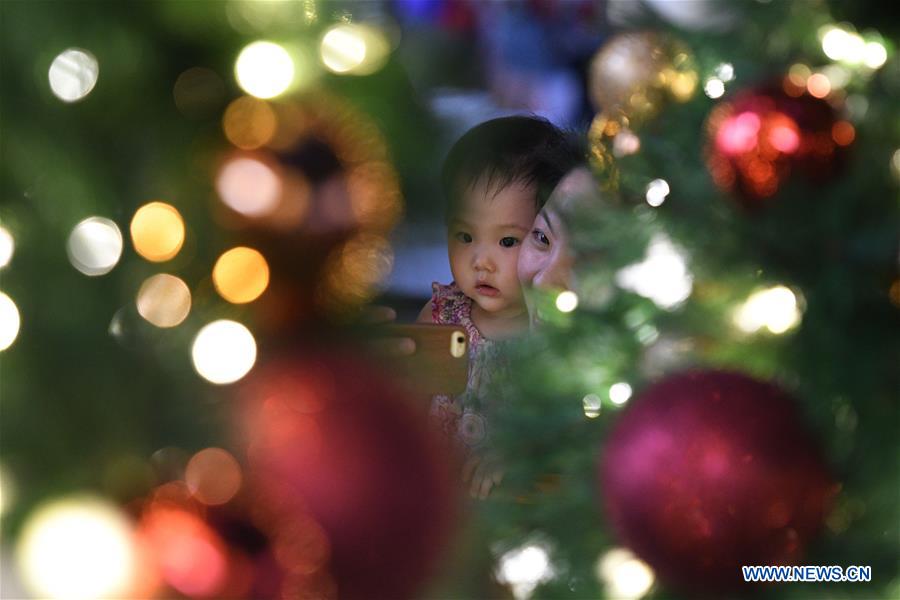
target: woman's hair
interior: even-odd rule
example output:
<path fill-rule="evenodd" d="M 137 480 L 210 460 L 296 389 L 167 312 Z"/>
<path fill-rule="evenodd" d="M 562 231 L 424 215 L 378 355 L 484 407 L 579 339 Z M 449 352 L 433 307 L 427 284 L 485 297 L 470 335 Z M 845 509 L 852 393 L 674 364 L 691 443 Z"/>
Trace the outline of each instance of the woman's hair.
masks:
<path fill-rule="evenodd" d="M 552 190 L 567 171 L 560 171 L 566 164 L 564 148 L 570 143 L 562 131 L 545 119 L 534 116 L 509 116 L 486 121 L 470 129 L 452 146 L 444 162 L 441 179 L 442 188 L 446 202 L 446 216 L 453 215 L 462 196 L 479 182 L 484 182 L 488 189 L 499 191 L 514 183 L 537 186 L 535 208 L 539 209 Z"/>
<path fill-rule="evenodd" d="M 561 143 L 544 148 L 541 160 L 547 164 L 542 170 L 550 175 L 547 186 L 538 186 L 538 208 L 543 208 L 556 186 L 570 172 L 579 168 L 589 168 L 586 139 L 583 135 L 574 131 L 561 132 Z"/>

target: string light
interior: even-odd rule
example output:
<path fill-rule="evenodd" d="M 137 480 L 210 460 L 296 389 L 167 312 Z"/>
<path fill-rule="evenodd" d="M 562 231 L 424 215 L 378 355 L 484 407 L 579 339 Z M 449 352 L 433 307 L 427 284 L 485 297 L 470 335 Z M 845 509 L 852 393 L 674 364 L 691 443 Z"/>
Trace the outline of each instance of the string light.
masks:
<path fill-rule="evenodd" d="M 67 253 L 71 264 L 80 272 L 89 276 L 98 276 L 110 272 L 116 265 L 120 259 L 123 248 L 123 238 L 118 226 L 111 220 L 100 217 L 90 217 L 78 223 L 73 229 L 69 236 L 67 244 Z"/>
<path fill-rule="evenodd" d="M 562 292 L 557 296 L 555 304 L 557 308 L 560 312 L 567 313 L 574 311 L 578 304 L 578 296 L 572 291 L 567 290 Z"/>
<path fill-rule="evenodd" d="M 871 41 L 866 44 L 863 52 L 864 56 L 863 60 L 865 65 L 872 69 L 878 69 L 886 63 L 887 59 L 887 51 L 884 45 L 877 41 Z"/>
<path fill-rule="evenodd" d="M 644 260 L 619 270 L 616 275 L 616 282 L 620 287 L 634 292 L 653 301 L 659 307 L 668 310 L 674 309 L 690 296 L 693 278 L 688 270 L 685 257 L 664 234 L 657 234 L 650 242 Z"/>
<path fill-rule="evenodd" d="M 321 40 L 320 47 L 320 55 L 322 63 L 331 71 L 338 74 L 344 74 L 365 75 L 373 73 L 378 70 L 385 64 L 390 47 L 385 35 L 379 30 L 365 25 L 346 23 L 342 23 L 334 26 L 326 31 Z"/>
<path fill-rule="evenodd" d="M 724 62 L 716 66 L 714 70 L 715 76 L 723 82 L 730 82 L 735 79 L 734 66 L 730 63 Z"/>
<path fill-rule="evenodd" d="M 273 98 L 282 94 L 290 87 L 294 79 L 295 71 L 294 62 L 286 50 L 280 45 L 266 41 L 258 41 L 247 46 L 241 51 L 235 64 L 235 74 L 239 86 L 247 93 L 258 98 L 266 99 Z"/>
<path fill-rule="evenodd" d="M 189 313 L 191 306 L 191 293 L 186 283 L 179 278 L 168 274 L 157 274 L 147 279 L 142 283 L 136 298 L 136 305 L 138 313 L 145 319 L 157 327 L 166 328 L 174 327 L 182 323 Z"/>
<path fill-rule="evenodd" d="M 614 404 L 621 405 L 628 401 L 632 394 L 632 389 L 630 385 L 624 382 L 619 382 L 611 385 L 609 392 L 609 398 Z"/>
<path fill-rule="evenodd" d="M 635 600 L 645 595 L 651 588 L 655 579 L 652 569 L 645 563 L 639 559 L 630 551 L 624 548 L 613 548 L 604 554 L 598 559 L 595 570 L 597 578 L 605 584 L 608 597 L 624 600 Z"/>
<path fill-rule="evenodd" d="M 724 95 L 725 89 L 724 82 L 720 79 L 715 77 L 707 80 L 704 86 L 704 91 L 709 98 L 716 99 Z"/>
<path fill-rule="evenodd" d="M 794 327 L 800 322 L 801 314 L 795 294 L 785 286 L 777 286 L 754 292 L 734 314 L 734 323 L 741 330 L 748 333 L 752 333 L 764 328 L 775 334 L 781 334 Z"/>
<path fill-rule="evenodd" d="M 539 584 L 552 578 L 555 572 L 550 562 L 548 552 L 542 545 L 531 544 L 507 552 L 500 557 L 497 575 L 498 581 L 511 585 L 514 596 L 519 600 L 527 598 Z"/>
<path fill-rule="evenodd" d="M 11 346 L 18 336 L 20 325 L 20 317 L 19 312 L 14 302 L 9 296 L 0 291 L 0 351 L 5 350 Z"/>
<path fill-rule="evenodd" d="M 662 179 L 655 179 L 649 183 L 646 189 L 646 201 L 650 206 L 657 207 L 663 204 L 670 191 L 668 183 Z"/>
<path fill-rule="evenodd" d="M 48 74 L 50 87 L 54 95 L 64 102 L 71 103 L 82 99 L 88 95 L 94 88 L 98 79 L 99 71 L 99 66 L 95 57 L 88 51 L 76 48 L 70 48 L 57 55 L 52 62 Z"/>
<path fill-rule="evenodd" d="M 602 404 L 600 397 L 595 394 L 589 394 L 583 397 L 583 408 L 585 416 L 592 419 L 596 418 L 601 414 Z"/>
<path fill-rule="evenodd" d="M 130 231 L 134 247 L 137 253 L 146 259 L 153 262 L 162 262 L 173 258 L 180 250 L 183 244 L 185 236 L 185 228 L 183 220 L 178 210 L 168 204 L 156 201 L 144 205 L 137 210 L 130 224 Z"/>
<path fill-rule="evenodd" d="M 15 246 L 14 239 L 10 232 L 0 225 L 0 269 L 1 269 L 9 265 L 13 255 Z"/>
<path fill-rule="evenodd" d="M 217 261 L 214 267 L 212 275 L 215 288 L 223 298 L 230 302 L 237 304 L 247 303 L 256 299 L 265 291 L 269 281 L 269 267 L 263 255 L 252 248 L 244 247 L 236 247 L 224 253 Z"/>
<path fill-rule="evenodd" d="M 200 330 L 194 340 L 192 347 L 192 358 L 195 369 L 202 377 L 214 384 L 228 384 L 237 381 L 246 375 L 255 364 L 257 351 L 255 339 L 249 330 L 241 324 L 231 320 L 218 320 L 207 325 Z"/>

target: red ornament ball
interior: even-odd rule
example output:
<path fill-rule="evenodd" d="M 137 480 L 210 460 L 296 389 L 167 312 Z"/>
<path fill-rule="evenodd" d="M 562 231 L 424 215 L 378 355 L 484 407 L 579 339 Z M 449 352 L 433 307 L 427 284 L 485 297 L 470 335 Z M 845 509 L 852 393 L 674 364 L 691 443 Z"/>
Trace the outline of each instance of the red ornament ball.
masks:
<path fill-rule="evenodd" d="M 738 373 L 714 371 L 690 371 L 665 378 L 641 394 L 621 415 L 599 456 L 599 482 L 608 520 L 619 539 L 652 567 L 661 581 L 671 586 L 695 592 L 719 591 L 741 585 L 741 565 L 774 565 L 795 563 L 823 522 L 836 487 L 828 473 L 817 446 L 798 418 L 791 398 L 778 387 Z"/>
<path fill-rule="evenodd" d="M 835 175 L 845 161 L 848 148 L 855 137 L 855 131 L 849 122 L 839 119 L 836 109 L 825 100 L 811 95 L 787 81 L 786 87 L 773 85 L 747 90 L 736 95 L 733 99 L 721 103 L 710 113 L 707 122 L 706 164 L 714 182 L 720 189 L 733 193 L 741 204 L 750 209 L 765 205 L 796 172 L 816 183 L 825 182 Z"/>
<path fill-rule="evenodd" d="M 292 597 L 399 598 L 414 598 L 432 572 L 449 540 L 457 513 L 458 486 L 456 466 L 439 436 L 429 428 L 426 407 L 419 407 L 371 365 L 342 351 L 319 351 L 314 354 L 288 356 L 261 364 L 243 389 L 244 423 L 251 473 L 256 489 L 257 518 L 273 541 L 273 552 L 286 573 L 284 592 Z"/>

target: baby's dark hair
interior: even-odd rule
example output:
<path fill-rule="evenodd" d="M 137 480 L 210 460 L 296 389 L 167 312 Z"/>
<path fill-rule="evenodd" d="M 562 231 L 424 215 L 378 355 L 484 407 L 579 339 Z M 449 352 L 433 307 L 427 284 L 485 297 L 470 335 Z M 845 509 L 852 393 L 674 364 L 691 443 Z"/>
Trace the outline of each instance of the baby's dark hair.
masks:
<path fill-rule="evenodd" d="M 477 125 L 464 134 L 451 148 L 444 162 L 441 179 L 443 193 L 446 203 L 446 218 L 454 214 L 462 196 L 480 181 L 484 182 L 487 188 L 498 191 L 514 183 L 536 186 L 535 210 L 539 209 L 566 171 L 559 171 L 564 167 L 562 155 L 556 156 L 569 144 L 562 131 L 545 119 L 533 116 L 510 116 L 490 120 Z"/>

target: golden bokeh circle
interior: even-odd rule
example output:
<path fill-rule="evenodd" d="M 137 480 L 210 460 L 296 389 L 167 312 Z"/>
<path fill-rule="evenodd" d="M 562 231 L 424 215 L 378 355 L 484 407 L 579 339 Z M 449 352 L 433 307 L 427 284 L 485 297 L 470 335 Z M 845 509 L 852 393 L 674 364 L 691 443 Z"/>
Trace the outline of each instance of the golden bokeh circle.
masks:
<path fill-rule="evenodd" d="M 269 265 L 261 253 L 249 247 L 236 247 L 224 253 L 217 261 L 213 269 L 213 282 L 217 291 L 225 300 L 237 304 L 249 303 L 259 297 L 267 288 L 269 281 Z"/>
<path fill-rule="evenodd" d="M 155 201 L 146 204 L 137 210 L 130 224 L 130 231 L 135 251 L 144 258 L 152 262 L 162 262 L 171 259 L 180 251 L 185 239 L 185 225 L 180 213 L 172 206 L 163 202 Z"/>

